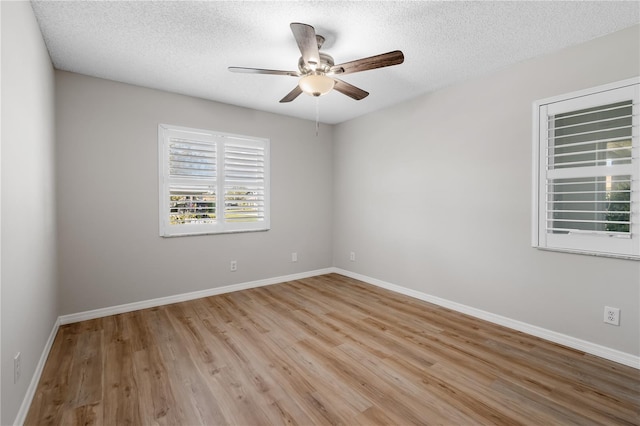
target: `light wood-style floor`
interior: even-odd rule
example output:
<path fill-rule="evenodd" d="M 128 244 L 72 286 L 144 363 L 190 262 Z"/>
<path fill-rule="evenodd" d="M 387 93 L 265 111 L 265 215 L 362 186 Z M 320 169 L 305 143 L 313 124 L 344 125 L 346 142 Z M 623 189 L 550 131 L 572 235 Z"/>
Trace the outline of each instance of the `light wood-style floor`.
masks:
<path fill-rule="evenodd" d="M 60 328 L 27 418 L 26 425 L 130 425 L 201 425 L 328 424 L 359 425 L 390 424 L 399 425 L 422 424 L 468 425 L 475 424 L 541 425 L 566 424 L 638 424 L 640 420 L 640 371 L 573 350 L 337 275 L 333 274 L 66 325 Z"/>

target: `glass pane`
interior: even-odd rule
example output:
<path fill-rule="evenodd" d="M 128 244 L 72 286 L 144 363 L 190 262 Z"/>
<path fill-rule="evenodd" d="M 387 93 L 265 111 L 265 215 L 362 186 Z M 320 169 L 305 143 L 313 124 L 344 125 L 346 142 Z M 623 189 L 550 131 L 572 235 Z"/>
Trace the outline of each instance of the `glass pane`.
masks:
<path fill-rule="evenodd" d="M 255 222 L 264 220 L 264 187 L 233 186 L 225 188 L 225 210 L 224 217 L 227 222 Z"/>
<path fill-rule="evenodd" d="M 216 200 L 215 191 L 211 188 L 204 186 L 190 186 L 170 185 L 169 217 L 171 225 L 186 224 L 207 224 L 216 222 Z"/>
<path fill-rule="evenodd" d="M 169 171 L 170 175 L 175 176 L 202 177 L 215 178 L 216 174 L 216 153 L 214 144 L 201 143 L 173 138 L 169 145 Z"/>
<path fill-rule="evenodd" d="M 632 105 L 630 100 L 613 104 L 555 115 L 549 118 L 549 169 L 555 169 L 573 167 L 605 166 L 631 163 L 632 145 L 631 139 L 632 113 Z"/>
<path fill-rule="evenodd" d="M 556 233 L 568 233 L 574 231 L 581 231 L 611 233 L 630 233 L 630 217 L 631 193 L 630 188 L 631 176 L 626 175 L 589 178 L 557 179 L 548 181 L 548 191 L 547 215 L 549 232 Z"/>

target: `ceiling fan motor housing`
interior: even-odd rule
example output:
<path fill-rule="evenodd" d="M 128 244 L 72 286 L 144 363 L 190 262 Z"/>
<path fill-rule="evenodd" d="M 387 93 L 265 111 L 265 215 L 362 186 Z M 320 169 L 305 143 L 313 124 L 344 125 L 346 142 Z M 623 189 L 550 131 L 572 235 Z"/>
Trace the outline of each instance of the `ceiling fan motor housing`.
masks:
<path fill-rule="evenodd" d="M 319 52 L 320 62 L 319 64 L 315 64 L 315 71 L 313 68 L 314 64 L 310 63 L 306 63 L 302 57 L 299 58 L 298 65 L 301 74 L 304 75 L 315 73 L 318 74 L 324 74 L 328 73 L 330 69 L 334 66 L 334 59 L 329 55 L 323 52 Z"/>

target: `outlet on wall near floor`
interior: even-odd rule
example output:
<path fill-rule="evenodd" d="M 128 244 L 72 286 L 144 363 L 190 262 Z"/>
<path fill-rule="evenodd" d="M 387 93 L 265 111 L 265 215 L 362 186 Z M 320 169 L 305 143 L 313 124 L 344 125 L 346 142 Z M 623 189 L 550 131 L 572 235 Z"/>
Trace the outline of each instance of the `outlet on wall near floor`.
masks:
<path fill-rule="evenodd" d="M 291 262 L 296 262 L 298 261 L 298 257 L 297 252 L 292 252 L 291 255 Z"/>
<path fill-rule="evenodd" d="M 604 311 L 604 322 L 610 324 L 614 325 L 619 326 L 620 322 L 620 309 L 618 308 L 611 307 L 605 306 Z"/>
<path fill-rule="evenodd" d="M 21 376 L 21 353 L 19 352 L 15 355 L 14 360 L 14 383 L 18 382 Z"/>
<path fill-rule="evenodd" d="M 350 260 L 351 262 L 355 262 L 356 258 L 356 255 L 354 251 L 351 251 L 350 254 Z"/>
<path fill-rule="evenodd" d="M 237 271 L 237 261 L 233 260 L 230 263 L 230 271 L 234 272 Z"/>

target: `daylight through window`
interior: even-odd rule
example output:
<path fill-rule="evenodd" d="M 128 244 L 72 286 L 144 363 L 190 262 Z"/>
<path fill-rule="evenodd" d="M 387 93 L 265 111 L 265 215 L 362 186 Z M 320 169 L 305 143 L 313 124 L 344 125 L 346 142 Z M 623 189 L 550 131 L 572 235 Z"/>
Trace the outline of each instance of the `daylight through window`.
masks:
<path fill-rule="evenodd" d="M 264 139 L 165 125 L 159 125 L 160 213 L 160 236 L 171 236 L 269 230 L 269 141 Z"/>

